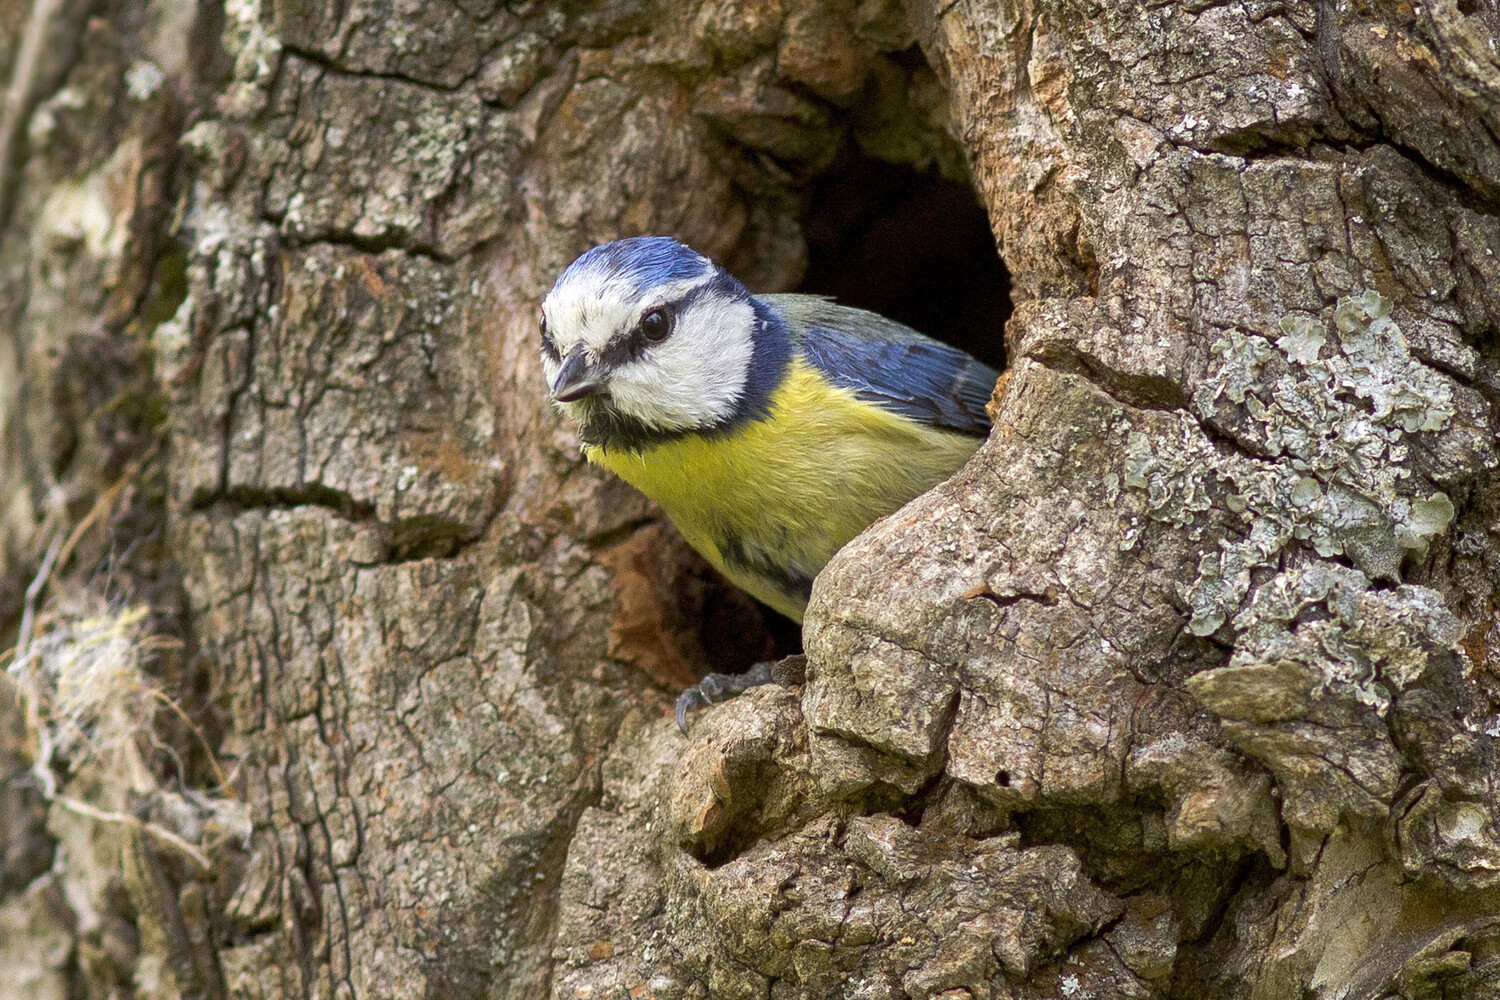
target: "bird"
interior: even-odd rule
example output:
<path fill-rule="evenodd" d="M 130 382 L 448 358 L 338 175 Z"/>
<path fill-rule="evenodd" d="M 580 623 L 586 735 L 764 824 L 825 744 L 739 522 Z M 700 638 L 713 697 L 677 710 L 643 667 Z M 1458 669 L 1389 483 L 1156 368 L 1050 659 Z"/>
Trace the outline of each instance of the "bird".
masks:
<path fill-rule="evenodd" d="M 540 357 L 550 400 L 578 429 L 586 459 L 625 480 L 660 506 L 688 543 L 722 575 L 757 600 L 801 624 L 816 576 L 837 551 L 864 529 L 949 477 L 973 455 L 991 429 L 986 407 L 999 373 L 966 353 L 878 314 L 803 293 L 753 294 L 725 268 L 670 236 L 632 236 L 588 249 L 561 272 L 541 305 Z M 713 674 L 679 701 L 678 722 L 684 727 L 684 708 L 715 699 L 767 673 L 744 682 Z"/>

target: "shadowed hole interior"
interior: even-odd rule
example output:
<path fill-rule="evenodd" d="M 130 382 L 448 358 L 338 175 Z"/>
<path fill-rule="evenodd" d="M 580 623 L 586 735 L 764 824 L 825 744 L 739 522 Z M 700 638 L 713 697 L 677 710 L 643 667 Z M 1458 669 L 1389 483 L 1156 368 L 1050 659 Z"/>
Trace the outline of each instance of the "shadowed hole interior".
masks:
<path fill-rule="evenodd" d="M 858 155 L 847 155 L 842 163 L 813 181 L 802 223 L 809 250 L 809 267 L 799 291 L 832 296 L 841 303 L 878 312 L 959 348 L 1000 370 L 1004 364 L 1003 329 L 1011 310 L 1008 273 L 1000 260 L 985 212 L 968 184 Z"/>

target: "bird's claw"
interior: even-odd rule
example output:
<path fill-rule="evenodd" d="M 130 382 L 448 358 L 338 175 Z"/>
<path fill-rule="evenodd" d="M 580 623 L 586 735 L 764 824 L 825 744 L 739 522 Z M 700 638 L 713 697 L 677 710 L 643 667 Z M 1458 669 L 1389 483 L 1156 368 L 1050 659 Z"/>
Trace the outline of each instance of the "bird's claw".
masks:
<path fill-rule="evenodd" d="M 697 684 L 684 690 L 676 701 L 675 714 L 677 726 L 684 736 L 688 735 L 687 720 L 688 713 L 708 706 L 710 703 Z"/>
<path fill-rule="evenodd" d="M 744 673 L 736 675 L 717 673 L 709 673 L 699 683 L 684 690 L 677 700 L 675 714 L 678 727 L 684 735 L 688 734 L 687 719 L 688 713 L 728 699 L 751 688 L 777 682 L 773 669 L 776 665 L 772 660 L 755 664 Z"/>

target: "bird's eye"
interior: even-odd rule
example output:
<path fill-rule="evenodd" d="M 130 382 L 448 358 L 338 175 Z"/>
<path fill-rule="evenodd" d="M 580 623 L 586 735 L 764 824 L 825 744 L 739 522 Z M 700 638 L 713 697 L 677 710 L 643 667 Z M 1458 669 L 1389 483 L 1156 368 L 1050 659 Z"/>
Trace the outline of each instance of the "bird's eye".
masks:
<path fill-rule="evenodd" d="M 665 339 L 671 332 L 671 315 L 665 307 L 658 307 L 645 314 L 640 321 L 639 329 L 645 340 L 652 342 L 659 342 Z"/>

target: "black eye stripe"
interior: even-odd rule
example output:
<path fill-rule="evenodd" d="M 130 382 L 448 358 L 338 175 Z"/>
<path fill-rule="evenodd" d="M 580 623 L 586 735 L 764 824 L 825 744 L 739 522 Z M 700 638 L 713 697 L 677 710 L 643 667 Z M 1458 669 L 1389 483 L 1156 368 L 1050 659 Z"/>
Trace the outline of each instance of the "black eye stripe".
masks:
<path fill-rule="evenodd" d="M 668 339 L 664 337 L 653 340 L 647 336 L 642 323 L 638 321 L 627 333 L 618 335 L 609 342 L 601 354 L 601 361 L 606 365 L 612 366 L 640 358 L 652 347 Z M 641 317 L 662 310 L 670 314 L 669 327 L 675 324 L 676 317 L 680 315 L 683 308 L 697 296 L 695 291 L 671 303 L 664 303 L 648 311 Z"/>
<path fill-rule="evenodd" d="M 677 328 L 682 317 L 701 297 L 714 294 L 734 299 L 747 298 L 748 294 L 734 279 L 725 274 L 694 288 L 677 299 L 657 305 L 652 309 L 665 309 L 670 313 L 673 331 Z M 637 360 L 658 344 L 670 341 L 670 336 L 654 342 L 644 336 L 639 320 L 629 331 L 615 336 L 601 352 L 601 362 L 606 366 L 614 366 Z M 647 309 L 642 316 L 652 311 Z"/>

